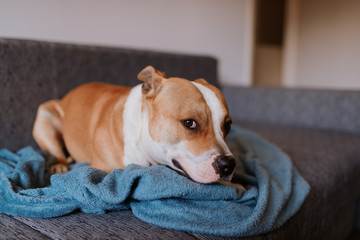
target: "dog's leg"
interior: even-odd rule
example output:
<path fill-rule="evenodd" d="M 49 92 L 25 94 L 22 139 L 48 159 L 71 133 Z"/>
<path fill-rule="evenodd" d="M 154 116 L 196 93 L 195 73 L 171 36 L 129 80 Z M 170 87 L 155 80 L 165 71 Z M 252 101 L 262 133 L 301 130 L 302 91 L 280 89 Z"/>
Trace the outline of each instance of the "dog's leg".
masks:
<path fill-rule="evenodd" d="M 53 173 L 63 173 L 68 171 L 68 162 L 66 156 L 64 152 L 64 143 L 62 137 L 62 129 L 60 117 L 64 114 L 62 109 L 57 100 L 52 100 L 42 104 L 39 106 L 33 130 L 33 136 L 35 140 L 43 151 L 48 153 L 52 155 L 57 159 L 58 163 L 52 166 L 50 170 Z"/>

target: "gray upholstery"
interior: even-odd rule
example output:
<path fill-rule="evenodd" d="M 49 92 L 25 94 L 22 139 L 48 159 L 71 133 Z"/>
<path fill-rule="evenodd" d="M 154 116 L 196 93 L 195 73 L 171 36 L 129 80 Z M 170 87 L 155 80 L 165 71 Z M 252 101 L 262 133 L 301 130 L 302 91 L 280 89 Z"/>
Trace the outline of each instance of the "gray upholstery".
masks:
<path fill-rule="evenodd" d="M 133 86 L 139 83 L 136 76 L 146 65 L 152 65 L 156 68 L 163 71 L 169 76 L 178 76 L 193 80 L 201 77 L 212 83 L 217 84 L 216 60 L 210 57 L 204 57 L 134 50 L 84 46 L 48 43 L 41 42 L 0 39 L 0 103 L 1 109 L 0 114 L 0 146 L 6 148 L 14 150 L 30 144 L 34 145 L 31 134 L 32 126 L 35 116 L 37 107 L 46 100 L 59 98 L 65 95 L 68 91 L 76 86 L 86 82 L 99 81 L 129 86 Z"/>
<path fill-rule="evenodd" d="M 345 133 L 275 125 L 274 124 L 242 123 L 242 126 L 259 133 L 264 137 L 277 145 L 290 155 L 295 165 L 304 178 L 308 181 L 312 188 L 309 195 L 300 211 L 281 228 L 268 235 L 269 239 L 277 239 L 278 236 L 293 236 L 285 239 L 345 239 L 354 226 L 356 218 L 356 204 L 360 197 L 360 179 L 359 175 L 360 169 L 360 135 Z"/>
<path fill-rule="evenodd" d="M 223 90 L 228 100 L 230 109 L 232 108 L 236 109 L 233 113 L 233 117 L 239 120 L 253 122 L 272 123 L 316 128 L 330 130 L 351 132 L 352 133 L 360 133 L 360 91 L 354 91 L 315 90 L 305 89 L 264 88 L 260 87 L 245 88 L 239 87 L 225 87 Z"/>
<path fill-rule="evenodd" d="M 311 192 L 299 212 L 280 228 L 264 235 L 247 238 L 252 240 L 271 239 L 346 239 L 354 229 L 357 210 L 357 202 L 360 198 L 360 146 L 359 113 L 359 92 L 351 92 L 249 88 L 225 88 L 224 92 L 228 101 L 233 120 L 242 126 L 256 132 L 277 145 L 289 154 L 298 170 L 311 185 Z M 191 79 L 202 77 L 211 82 L 216 82 L 216 60 L 208 57 L 181 55 L 132 50 L 70 45 L 28 41 L 10 40 L 2 39 L 0 45 L 0 148 L 7 148 L 15 150 L 26 145 L 34 145 L 31 135 L 31 130 L 38 104 L 48 99 L 60 97 L 67 91 L 77 85 L 89 81 L 103 81 L 127 85 L 137 84 L 136 76 L 139 70 L 145 66 L 151 64 L 164 71 L 170 76 L 179 76 Z M 73 213 L 67 216 L 49 219 L 41 219 L 9 216 L 0 214 L 0 239 L 224 239 L 219 237 L 168 230 L 143 222 L 135 217 L 130 210 L 100 214 Z M 359 233 L 355 232 L 350 239 L 356 239 Z"/>

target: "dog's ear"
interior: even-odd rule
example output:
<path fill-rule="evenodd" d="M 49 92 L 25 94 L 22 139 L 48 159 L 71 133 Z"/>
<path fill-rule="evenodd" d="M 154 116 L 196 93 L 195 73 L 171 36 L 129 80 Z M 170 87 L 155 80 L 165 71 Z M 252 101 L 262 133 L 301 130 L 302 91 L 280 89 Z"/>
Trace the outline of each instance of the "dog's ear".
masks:
<path fill-rule="evenodd" d="M 201 84 L 208 84 L 208 83 L 205 79 L 201 78 L 197 78 L 199 79 L 195 79 L 194 82 Z"/>
<path fill-rule="evenodd" d="M 151 66 L 147 66 L 139 73 L 137 77 L 139 80 L 144 82 L 142 86 L 142 93 L 148 96 L 151 97 L 155 96 L 158 91 L 163 80 L 166 76 L 164 73 L 158 70 Z"/>

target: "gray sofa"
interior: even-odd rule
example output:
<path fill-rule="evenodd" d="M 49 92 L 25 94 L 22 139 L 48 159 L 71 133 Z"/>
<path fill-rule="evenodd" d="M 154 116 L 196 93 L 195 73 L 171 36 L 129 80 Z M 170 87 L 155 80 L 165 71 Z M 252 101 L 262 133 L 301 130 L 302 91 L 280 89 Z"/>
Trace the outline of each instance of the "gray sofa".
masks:
<path fill-rule="evenodd" d="M 222 87 L 224 94 L 228 101 L 231 115 L 237 124 L 256 132 L 277 145 L 289 154 L 298 170 L 311 186 L 311 191 L 299 212 L 278 229 L 266 234 L 245 239 L 360 239 L 358 203 L 360 193 L 360 92 L 352 91 L 331 91 L 296 89 Z M 136 75 L 145 65 L 152 65 L 164 71 L 169 76 L 178 76 L 193 79 L 201 77 L 218 86 L 217 79 L 217 62 L 214 58 L 203 56 L 193 56 L 124 49 L 71 45 L 23 40 L 0 39 L 0 148 L 7 148 L 14 151 L 29 145 L 36 147 L 31 135 L 32 126 L 38 105 L 46 100 L 63 96 L 67 91 L 80 84 L 91 81 L 101 81 L 130 86 L 137 84 Z M 48 219 L 27 218 L 0 214 L 0 239 L 224 239 L 220 237 L 168 230 L 144 222 L 138 219 L 128 210 L 98 215 L 77 212 L 66 216 Z"/>

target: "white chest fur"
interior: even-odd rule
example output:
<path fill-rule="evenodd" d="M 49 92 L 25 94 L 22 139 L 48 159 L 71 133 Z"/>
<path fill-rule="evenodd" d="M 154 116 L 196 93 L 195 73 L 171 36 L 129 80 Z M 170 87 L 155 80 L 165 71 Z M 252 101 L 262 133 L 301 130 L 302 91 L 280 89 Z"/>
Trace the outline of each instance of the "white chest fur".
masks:
<path fill-rule="evenodd" d="M 159 160 L 163 157 L 159 155 L 160 153 L 149 134 L 149 115 L 147 111 L 143 108 L 142 103 L 142 88 L 141 84 L 134 87 L 131 91 L 129 95 L 125 104 L 123 116 L 123 120 L 124 146 L 124 155 L 123 162 L 125 166 L 126 166 L 132 163 L 144 166 L 154 165 L 159 164 Z"/>

